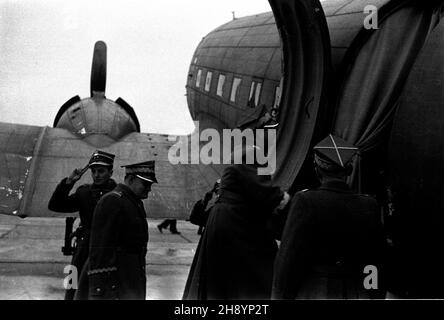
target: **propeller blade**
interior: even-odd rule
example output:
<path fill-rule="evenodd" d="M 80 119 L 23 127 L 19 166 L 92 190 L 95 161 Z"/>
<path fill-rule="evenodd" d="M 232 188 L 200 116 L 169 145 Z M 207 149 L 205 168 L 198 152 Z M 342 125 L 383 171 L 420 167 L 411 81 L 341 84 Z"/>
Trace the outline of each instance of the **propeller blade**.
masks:
<path fill-rule="evenodd" d="M 92 64 L 91 75 L 90 92 L 92 98 L 95 92 L 99 92 L 105 95 L 106 81 L 107 55 L 107 50 L 105 42 L 101 41 L 97 41 L 95 44 Z"/>
<path fill-rule="evenodd" d="M 118 105 L 119 105 L 129 114 L 131 118 L 134 122 L 136 126 L 137 132 L 140 132 L 140 124 L 137 117 L 135 112 L 133 108 L 124 100 L 120 97 L 115 101 Z"/>
<path fill-rule="evenodd" d="M 67 109 L 76 103 L 77 103 L 82 100 L 80 98 L 78 95 L 76 95 L 63 104 L 61 108 L 59 110 L 55 118 L 53 125 L 54 128 L 58 126 L 57 125 L 60 119 Z"/>

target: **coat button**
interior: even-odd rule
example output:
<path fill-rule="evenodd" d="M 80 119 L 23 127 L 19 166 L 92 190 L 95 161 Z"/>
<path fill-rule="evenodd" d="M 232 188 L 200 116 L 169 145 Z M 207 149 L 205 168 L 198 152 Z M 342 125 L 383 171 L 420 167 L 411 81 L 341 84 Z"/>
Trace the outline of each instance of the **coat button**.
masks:
<path fill-rule="evenodd" d="M 117 289 L 116 288 L 116 285 L 112 285 L 111 288 L 113 290 Z"/>
<path fill-rule="evenodd" d="M 96 292 L 101 292 L 101 288 L 96 288 Z"/>

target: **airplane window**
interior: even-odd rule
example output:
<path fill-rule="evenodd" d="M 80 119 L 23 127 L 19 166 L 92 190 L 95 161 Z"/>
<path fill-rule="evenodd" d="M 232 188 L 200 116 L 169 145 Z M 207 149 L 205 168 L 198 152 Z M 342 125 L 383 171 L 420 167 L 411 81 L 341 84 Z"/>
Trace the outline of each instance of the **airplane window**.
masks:
<path fill-rule="evenodd" d="M 259 103 L 260 94 L 261 90 L 262 83 L 257 81 L 252 81 L 250 89 L 250 92 L 248 102 L 248 106 L 252 108 L 256 107 Z"/>
<path fill-rule="evenodd" d="M 210 71 L 208 71 L 206 77 L 205 87 L 205 91 L 209 92 L 210 91 L 212 76 L 213 73 Z"/>
<path fill-rule="evenodd" d="M 203 70 L 199 69 L 198 72 L 196 80 L 196 87 L 200 87 L 200 82 L 202 71 Z"/>
<path fill-rule="evenodd" d="M 236 98 L 237 90 L 241 82 L 241 78 L 234 77 L 231 93 L 230 100 L 231 102 L 235 102 Z"/>
<path fill-rule="evenodd" d="M 251 107 L 255 107 L 255 105 L 253 105 L 253 101 L 252 97 L 253 98 L 256 85 L 256 82 L 254 81 L 252 81 L 250 89 L 249 97 L 248 102 L 248 106 Z"/>
<path fill-rule="evenodd" d="M 275 89 L 274 104 L 274 108 L 278 108 L 280 103 L 281 93 L 280 84 L 278 87 L 277 85 Z"/>
<path fill-rule="evenodd" d="M 217 95 L 221 97 L 223 96 L 223 92 L 226 76 L 222 74 L 219 75 L 219 76 L 217 88 Z"/>
<path fill-rule="evenodd" d="M 259 100 L 260 96 L 262 83 L 257 83 L 256 87 L 255 98 L 255 105 L 257 106 L 259 104 Z"/>

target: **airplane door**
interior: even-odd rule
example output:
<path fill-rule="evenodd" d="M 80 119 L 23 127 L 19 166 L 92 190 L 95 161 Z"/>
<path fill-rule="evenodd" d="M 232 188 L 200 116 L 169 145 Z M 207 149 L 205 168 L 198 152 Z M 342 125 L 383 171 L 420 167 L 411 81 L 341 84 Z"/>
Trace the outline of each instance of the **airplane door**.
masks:
<path fill-rule="evenodd" d="M 276 183 L 286 189 L 291 187 L 301 170 L 311 146 L 321 138 L 317 132 L 322 131 L 317 129 L 323 127 L 326 104 L 326 93 L 327 81 L 331 67 L 330 39 L 325 16 L 320 2 L 316 0 L 269 0 L 280 36 L 283 53 L 283 83 L 279 116 L 279 124 L 277 132 L 276 162 L 277 166 L 273 178 Z"/>

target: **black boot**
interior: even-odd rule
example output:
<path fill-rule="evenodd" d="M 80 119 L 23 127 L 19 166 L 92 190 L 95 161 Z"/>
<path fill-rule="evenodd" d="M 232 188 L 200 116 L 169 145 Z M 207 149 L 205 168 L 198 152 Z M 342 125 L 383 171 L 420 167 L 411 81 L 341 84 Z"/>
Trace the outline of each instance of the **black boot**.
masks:
<path fill-rule="evenodd" d="M 162 229 L 166 229 L 170 223 L 169 220 L 170 219 L 165 219 L 163 222 L 158 225 L 157 226 L 158 230 L 162 233 L 163 233 Z"/>
<path fill-rule="evenodd" d="M 173 234 L 180 234 L 180 233 L 177 229 L 177 221 L 176 219 L 172 219 L 170 223 L 170 232 Z"/>

